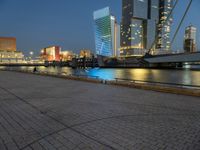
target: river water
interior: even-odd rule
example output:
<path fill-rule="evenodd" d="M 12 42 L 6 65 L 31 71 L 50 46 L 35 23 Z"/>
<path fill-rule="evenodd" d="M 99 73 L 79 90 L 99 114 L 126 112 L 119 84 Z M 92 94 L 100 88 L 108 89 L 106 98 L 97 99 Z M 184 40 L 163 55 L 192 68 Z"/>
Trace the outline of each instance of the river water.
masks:
<path fill-rule="evenodd" d="M 116 78 L 147 81 L 159 82 L 170 83 L 180 84 L 191 85 L 200 86 L 200 70 L 196 70 L 184 69 L 180 70 L 170 69 L 104 69 L 100 68 L 88 69 L 74 69 L 67 67 L 37 67 L 37 71 L 42 72 L 46 72 L 55 74 L 57 73 L 61 74 L 60 73 L 68 75 L 81 75 L 86 76 L 97 77 L 101 79 L 109 80 L 113 80 Z M 12 67 L 12 69 L 23 70 L 27 70 L 32 71 L 34 67 Z"/>

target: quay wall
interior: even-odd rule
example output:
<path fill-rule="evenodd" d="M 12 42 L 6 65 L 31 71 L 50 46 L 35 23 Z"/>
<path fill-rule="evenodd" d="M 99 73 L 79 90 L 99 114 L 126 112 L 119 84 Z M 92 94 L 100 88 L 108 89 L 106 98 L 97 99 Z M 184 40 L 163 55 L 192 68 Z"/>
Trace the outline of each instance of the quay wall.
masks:
<path fill-rule="evenodd" d="M 36 72 L 20 70 L 16 70 L 0 69 L 0 71 L 13 71 L 23 73 L 33 74 L 37 75 L 54 77 L 59 78 L 71 80 L 87 82 L 99 84 L 104 84 L 114 86 L 121 86 L 131 88 L 135 88 L 145 90 L 149 90 L 158 92 L 169 93 L 174 94 L 191 96 L 200 97 L 200 88 L 190 88 L 177 86 L 173 86 L 161 85 L 145 83 L 138 83 L 127 81 L 108 80 L 99 79 L 98 77 L 79 76 L 75 75 L 68 75 L 60 73 L 60 74 L 55 73 L 41 72 Z"/>

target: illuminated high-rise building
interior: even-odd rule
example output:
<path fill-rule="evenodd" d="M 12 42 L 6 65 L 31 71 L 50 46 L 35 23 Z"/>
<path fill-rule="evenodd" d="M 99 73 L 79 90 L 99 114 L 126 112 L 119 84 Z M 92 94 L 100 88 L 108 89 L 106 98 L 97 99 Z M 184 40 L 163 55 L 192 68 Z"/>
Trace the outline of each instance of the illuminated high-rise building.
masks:
<path fill-rule="evenodd" d="M 121 49 L 120 54 L 123 56 L 131 56 L 144 55 L 146 51 L 150 48 L 155 39 L 157 29 L 158 17 L 158 11 L 159 1 L 157 0 L 122 0 L 122 11 L 121 32 Z"/>
<path fill-rule="evenodd" d="M 171 28 L 172 20 L 172 16 L 171 12 L 173 7 L 173 0 L 159 0 L 159 16 L 158 31 L 158 37 L 156 45 L 156 49 L 160 50 L 161 52 L 165 52 L 170 51 L 171 47 L 170 38 Z"/>
<path fill-rule="evenodd" d="M 106 56 L 110 57 L 117 56 L 120 45 L 120 38 L 119 25 L 117 25 L 116 18 L 112 15 L 109 7 L 108 7 L 101 9 L 94 12 L 94 20 L 95 32 L 95 36 L 96 54 L 99 55 Z"/>
<path fill-rule="evenodd" d="M 188 26 L 185 30 L 185 35 L 184 44 L 184 48 L 185 52 L 196 52 L 197 50 L 196 39 L 196 35 L 197 29 L 193 26 L 192 25 Z"/>

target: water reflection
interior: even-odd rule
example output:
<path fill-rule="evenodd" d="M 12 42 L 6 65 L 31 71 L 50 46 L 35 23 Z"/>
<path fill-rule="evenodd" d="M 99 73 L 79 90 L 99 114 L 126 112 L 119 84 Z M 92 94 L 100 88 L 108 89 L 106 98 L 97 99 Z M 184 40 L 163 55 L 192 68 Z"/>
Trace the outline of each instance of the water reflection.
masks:
<path fill-rule="evenodd" d="M 184 84 L 199 85 L 200 87 L 200 71 L 187 70 L 172 70 L 152 69 L 102 69 L 98 68 L 90 69 L 74 69 L 67 67 L 37 67 L 38 72 L 47 72 L 55 74 L 60 73 L 58 74 L 62 74 L 69 75 L 74 74 L 78 75 L 97 76 L 101 79 L 110 80 L 114 80 L 115 78 L 119 78 L 136 80 L 151 81 L 162 82 L 173 83 Z M 15 69 L 18 69 L 30 71 L 35 67 L 15 67 Z"/>
<path fill-rule="evenodd" d="M 97 68 L 95 69 L 87 70 L 86 74 L 90 76 L 97 76 L 102 79 L 108 80 L 112 80 L 116 78 L 118 74 L 116 69 L 114 72 L 112 69 L 102 69 L 104 70 Z"/>
<path fill-rule="evenodd" d="M 194 84 L 192 80 L 191 75 L 189 70 L 185 70 L 183 73 L 182 81 L 183 81 L 187 84 Z"/>

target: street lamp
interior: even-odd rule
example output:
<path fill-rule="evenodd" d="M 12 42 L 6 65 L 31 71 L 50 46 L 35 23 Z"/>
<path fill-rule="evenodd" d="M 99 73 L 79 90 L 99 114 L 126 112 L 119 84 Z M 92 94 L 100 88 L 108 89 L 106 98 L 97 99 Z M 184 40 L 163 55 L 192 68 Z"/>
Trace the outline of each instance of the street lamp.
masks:
<path fill-rule="evenodd" d="M 44 50 L 41 50 L 41 54 L 44 54 Z"/>
<path fill-rule="evenodd" d="M 32 50 L 30 53 L 30 55 L 33 55 L 34 54 Z"/>
<path fill-rule="evenodd" d="M 34 54 L 34 52 L 32 51 L 28 54 L 30 54 L 30 61 L 31 61 Z"/>

